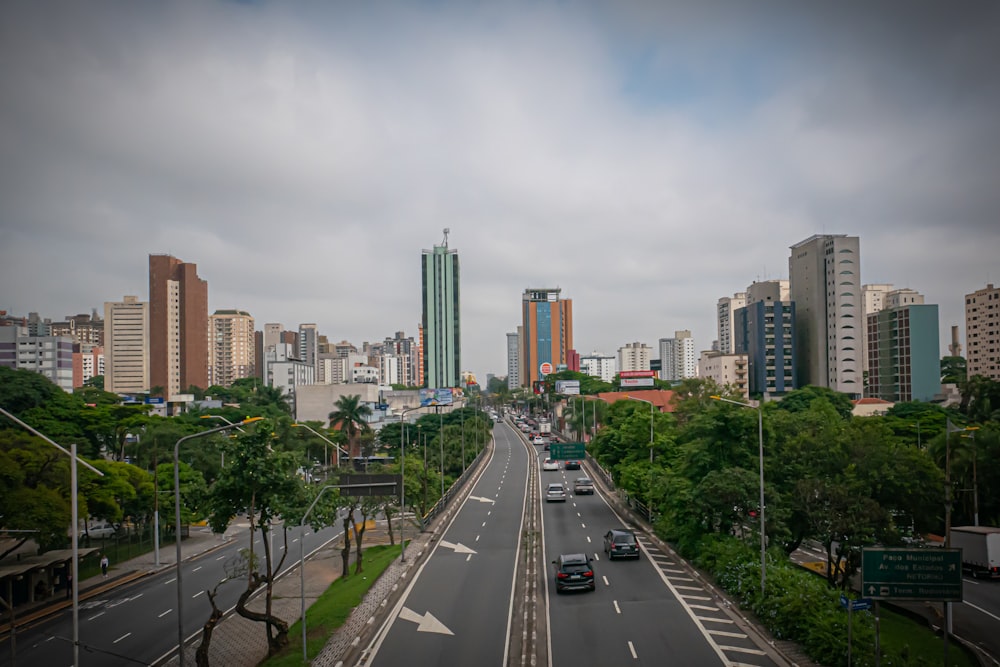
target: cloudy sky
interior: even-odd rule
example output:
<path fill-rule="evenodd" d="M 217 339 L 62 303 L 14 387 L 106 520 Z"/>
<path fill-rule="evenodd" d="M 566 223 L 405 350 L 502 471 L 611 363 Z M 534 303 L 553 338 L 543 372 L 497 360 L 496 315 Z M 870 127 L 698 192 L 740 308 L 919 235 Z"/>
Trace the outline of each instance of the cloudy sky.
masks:
<path fill-rule="evenodd" d="M 943 350 L 952 324 L 964 325 L 963 295 L 1000 279 L 1000 5 L 993 2 L 494 2 L 46 2 L 9 0 L 0 5 L 0 309 L 60 319 L 130 294 L 148 297 L 148 254 L 165 252 L 195 264 L 209 284 L 210 309 L 245 308 L 262 324 L 314 322 L 331 340 L 377 341 L 399 330 L 415 337 L 421 316 L 420 252 L 442 242 L 444 227 L 461 260 L 463 365 L 478 375 L 506 373 L 505 334 L 519 324 L 521 294 L 526 287 L 559 287 L 574 303 L 576 349 L 610 354 L 629 341 L 648 343 L 690 328 L 700 351 L 716 339 L 715 302 L 756 280 L 787 278 L 789 246 L 821 232 L 861 236 L 862 281 L 914 288 L 940 307 Z"/>

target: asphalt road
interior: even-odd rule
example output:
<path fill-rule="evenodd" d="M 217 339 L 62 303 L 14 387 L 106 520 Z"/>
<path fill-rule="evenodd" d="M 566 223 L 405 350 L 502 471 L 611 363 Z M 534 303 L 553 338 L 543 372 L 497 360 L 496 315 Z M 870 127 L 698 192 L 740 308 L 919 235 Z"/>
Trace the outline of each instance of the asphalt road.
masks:
<path fill-rule="evenodd" d="M 177 643 L 177 587 L 174 569 L 169 569 L 131 584 L 111 589 L 103 596 L 81 602 L 79 613 L 80 667 L 106 667 L 150 665 L 174 653 Z M 185 638 L 198 633 L 212 611 L 203 591 L 213 588 L 224 577 L 225 567 L 249 542 L 249 531 L 243 530 L 223 547 L 193 559 L 182 561 Z M 69 667 L 73 664 L 71 611 L 67 609 L 29 628 L 18 630 L 16 665 L 44 665 L 48 667 Z M 307 526 L 304 547 L 307 554 L 334 538 L 340 532 L 333 527 L 314 534 Z M 234 606 L 243 587 L 239 582 L 232 582 L 219 588 L 217 604 L 224 610 Z M 284 562 L 283 571 L 297 563 L 299 550 L 299 528 L 292 528 L 288 538 L 289 557 Z M 11 665 L 11 655 L 6 651 L 0 657 L 0 665 Z M 274 546 L 279 557 L 283 544 L 278 534 L 274 536 Z M 261 539 L 258 532 L 255 536 L 255 552 L 262 553 Z"/>
<path fill-rule="evenodd" d="M 529 463 L 528 454 L 515 433 L 505 424 L 497 424 L 494 429 L 495 446 L 493 455 L 432 551 L 415 574 L 408 588 L 373 641 L 365 664 L 390 667 L 401 665 L 504 665 L 509 638 L 515 568 L 518 555 Z"/>
<path fill-rule="evenodd" d="M 563 482 L 569 492 L 566 503 L 543 503 L 543 522 L 549 619 L 551 664 L 557 667 L 590 664 L 629 665 L 774 665 L 773 661 L 734 622 L 690 572 L 639 534 L 643 552 L 639 560 L 608 560 L 603 550 L 603 536 L 610 528 L 627 527 L 600 494 L 575 497 L 571 482 L 585 471 L 543 471 L 540 482 L 543 489 L 550 482 Z M 592 558 L 597 591 L 555 593 L 553 560 L 561 553 L 586 553 Z M 539 463 L 548 453 L 538 448 Z"/>

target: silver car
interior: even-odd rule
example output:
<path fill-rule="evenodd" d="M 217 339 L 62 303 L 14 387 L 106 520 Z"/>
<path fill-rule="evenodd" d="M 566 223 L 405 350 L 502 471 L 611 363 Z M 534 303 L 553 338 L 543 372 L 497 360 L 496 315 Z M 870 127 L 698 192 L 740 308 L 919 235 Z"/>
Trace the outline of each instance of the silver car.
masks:
<path fill-rule="evenodd" d="M 566 493 L 565 489 L 561 483 L 552 483 L 547 486 L 545 497 L 546 502 L 566 502 Z"/>

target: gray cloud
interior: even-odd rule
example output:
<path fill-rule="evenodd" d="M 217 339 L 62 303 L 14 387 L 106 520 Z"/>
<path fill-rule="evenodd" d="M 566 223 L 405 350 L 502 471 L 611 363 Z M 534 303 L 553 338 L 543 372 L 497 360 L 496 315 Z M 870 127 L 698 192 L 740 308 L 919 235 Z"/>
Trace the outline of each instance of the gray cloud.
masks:
<path fill-rule="evenodd" d="M 642 3 L 565 7 L 558 4 L 306 7 L 295 4 L 10 3 L 0 9 L 0 308 L 61 318 L 131 293 L 145 297 L 147 254 L 166 252 L 195 263 L 209 283 L 211 308 L 247 308 L 259 322 L 316 322 L 330 339 L 376 340 L 401 329 L 414 336 L 420 316 L 419 256 L 448 226 L 462 262 L 464 364 L 479 375 L 505 372 L 504 335 L 518 324 L 521 291 L 528 286 L 558 286 L 574 301 L 576 347 L 610 353 L 633 339 L 650 343 L 689 328 L 703 350 L 715 339 L 714 302 L 758 279 L 786 277 L 788 246 L 817 232 L 861 235 L 863 281 L 912 286 L 940 305 L 942 332 L 963 321 L 963 295 L 998 277 L 990 274 L 998 244 L 996 173 L 1000 173 L 998 11 L 989 3 L 839 3 L 817 7 L 795 3 Z"/>

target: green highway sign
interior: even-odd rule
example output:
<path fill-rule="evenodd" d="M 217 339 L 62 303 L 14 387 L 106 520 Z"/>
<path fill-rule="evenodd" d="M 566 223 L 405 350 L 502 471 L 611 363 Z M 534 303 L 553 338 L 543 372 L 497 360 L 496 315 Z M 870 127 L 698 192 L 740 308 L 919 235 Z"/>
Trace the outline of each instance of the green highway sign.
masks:
<path fill-rule="evenodd" d="M 585 444 L 581 442 L 574 442 L 558 443 L 554 442 L 550 444 L 550 454 L 549 458 L 553 460 L 583 460 L 585 457 Z"/>
<path fill-rule="evenodd" d="M 883 549 L 869 548 L 862 551 L 862 595 L 876 599 L 939 601 L 963 601 L 961 549 L 928 548 L 924 549 Z"/>

